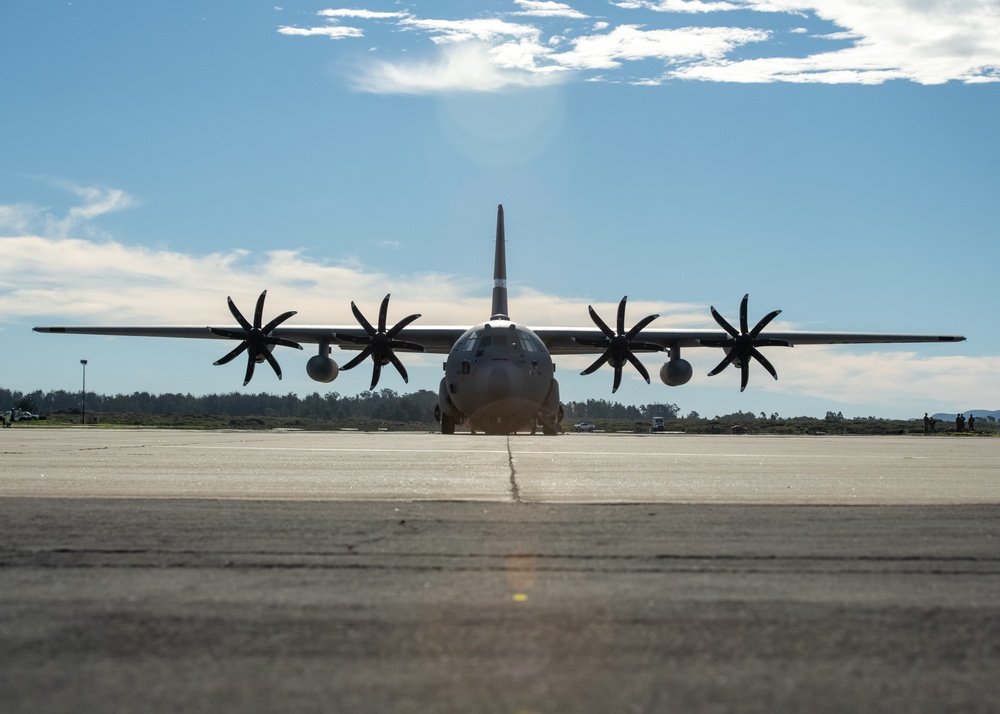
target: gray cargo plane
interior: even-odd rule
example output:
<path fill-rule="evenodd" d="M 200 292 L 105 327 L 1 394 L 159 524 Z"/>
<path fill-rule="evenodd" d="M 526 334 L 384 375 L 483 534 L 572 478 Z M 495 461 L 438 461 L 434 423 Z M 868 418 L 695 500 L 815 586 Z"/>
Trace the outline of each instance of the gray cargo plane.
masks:
<path fill-rule="evenodd" d="M 626 330 L 625 319 L 627 296 L 620 300 L 613 330 L 590 305 L 589 313 L 595 327 L 530 327 L 511 321 L 508 309 L 503 205 L 498 207 L 491 317 L 475 326 L 413 326 L 420 314 L 411 314 L 389 327 L 387 321 L 389 294 L 381 302 L 376 325 L 371 323 L 352 301 L 351 309 L 359 325 L 283 326 L 296 312 L 285 312 L 262 326 L 265 290 L 257 300 L 252 322 L 245 318 L 230 297 L 227 302 L 237 326 L 35 326 L 36 332 L 73 334 L 232 339 L 240 344 L 213 364 L 226 364 L 246 351 L 247 359 L 244 386 L 250 382 L 256 365 L 266 361 L 280 380 L 282 371 L 272 353 L 276 345 L 302 349 L 301 343 L 318 344 L 318 352 L 307 361 L 306 372 L 313 380 L 329 384 L 342 370 L 352 369 L 371 357 L 373 368 L 370 390 L 376 388 L 383 367 L 392 364 L 406 383 L 408 375 L 396 352 L 405 351 L 447 354 L 435 412 L 443 433 L 452 434 L 459 424 L 489 434 L 508 434 L 540 428 L 546 435 L 560 432 L 562 413 L 553 354 L 598 354 L 597 359 L 580 374 L 591 374 L 607 363 L 613 370 L 612 393 L 619 389 L 625 364 L 631 364 L 649 384 L 649 374 L 635 354 L 665 351 L 668 356 L 658 375 L 667 386 L 680 386 L 692 379 L 692 365 L 680 356 L 684 347 L 721 347 L 725 356 L 708 376 L 719 374 L 730 364 L 741 370 L 741 392 L 748 386 L 750 360 L 756 360 L 776 380 L 777 371 L 759 349 L 765 347 L 824 344 L 962 342 L 965 337 L 944 335 L 786 331 L 763 336 L 764 328 L 781 312 L 777 310 L 766 315 L 751 328 L 747 318 L 748 295 L 740 303 L 738 330 L 712 307 L 711 314 L 722 330 L 665 330 L 648 328 L 658 315 L 648 315 Z M 330 356 L 333 344 L 342 349 L 361 351 L 340 368 Z"/>

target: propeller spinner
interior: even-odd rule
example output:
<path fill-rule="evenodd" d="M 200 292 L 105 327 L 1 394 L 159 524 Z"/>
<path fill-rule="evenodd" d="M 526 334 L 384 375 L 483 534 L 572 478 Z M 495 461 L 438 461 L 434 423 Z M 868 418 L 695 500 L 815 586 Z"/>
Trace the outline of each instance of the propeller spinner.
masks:
<path fill-rule="evenodd" d="M 634 339 L 651 322 L 657 318 L 658 314 L 650 315 L 642 319 L 626 332 L 624 326 L 627 295 L 619 303 L 617 314 L 617 331 L 612 331 L 591 306 L 588 307 L 591 318 L 606 337 L 602 339 L 576 338 L 576 342 L 585 345 L 605 348 L 604 353 L 591 365 L 580 374 L 585 375 L 591 374 L 608 361 L 614 370 L 614 377 L 612 393 L 616 392 L 621 383 L 623 367 L 626 361 L 632 364 L 649 384 L 650 378 L 646 369 L 634 354 L 633 350 L 662 351 L 663 346 L 653 343 L 638 342 Z"/>
<path fill-rule="evenodd" d="M 741 300 L 740 311 L 740 330 L 738 331 L 711 306 L 711 312 L 716 322 L 732 337 L 721 340 L 702 340 L 701 343 L 706 346 L 727 348 L 727 355 L 708 375 L 713 376 L 718 374 L 735 361 L 738 361 L 741 371 L 741 392 L 745 390 L 748 383 L 750 358 L 756 359 L 777 381 L 777 373 L 772 364 L 759 352 L 758 347 L 779 346 L 792 347 L 788 341 L 758 337 L 762 331 L 781 311 L 776 310 L 768 314 L 759 321 L 752 330 L 748 330 L 747 308 L 748 304 L 748 293 Z"/>
<path fill-rule="evenodd" d="M 398 334 L 413 321 L 420 317 L 420 314 L 412 314 L 399 321 L 390 329 L 386 329 L 387 310 L 390 296 L 388 293 L 381 303 L 377 329 L 366 319 L 352 300 L 351 306 L 353 314 L 367 335 L 361 336 L 337 333 L 336 337 L 340 340 L 367 345 L 360 353 L 340 369 L 347 370 L 352 369 L 371 355 L 373 362 L 373 372 L 370 390 L 374 390 L 380 379 L 382 367 L 390 363 L 397 369 L 404 381 L 408 383 L 408 375 L 402 363 L 394 353 L 394 349 L 400 349 L 423 352 L 423 346 L 415 343 L 395 339 Z"/>
<path fill-rule="evenodd" d="M 248 384 L 254 373 L 255 364 L 262 358 L 268 362 L 280 380 L 282 376 L 280 366 L 271 353 L 273 347 L 279 345 L 302 349 L 301 345 L 294 341 L 270 335 L 274 328 L 294 315 L 296 311 L 285 312 L 261 327 L 263 306 L 267 292 L 266 290 L 260 294 L 255 307 L 253 325 L 246 319 L 236 306 L 231 297 L 227 297 L 229 310 L 241 326 L 242 331 L 213 328 L 209 328 L 214 334 L 230 339 L 241 340 L 241 344 L 213 364 L 222 365 L 231 361 L 245 350 L 248 354 L 248 362 L 245 375 L 244 386 Z"/>

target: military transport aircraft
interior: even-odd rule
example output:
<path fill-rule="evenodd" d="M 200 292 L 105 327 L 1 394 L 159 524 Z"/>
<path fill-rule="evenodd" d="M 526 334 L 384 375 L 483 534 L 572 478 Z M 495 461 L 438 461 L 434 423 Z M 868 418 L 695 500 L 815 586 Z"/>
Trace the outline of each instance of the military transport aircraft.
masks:
<path fill-rule="evenodd" d="M 272 353 L 276 345 L 302 349 L 301 343 L 318 344 L 318 352 L 307 361 L 306 372 L 315 382 L 333 382 L 341 369 L 350 370 L 371 357 L 373 368 L 370 390 L 378 384 L 383 367 L 392 364 L 406 382 L 408 373 L 396 353 L 406 351 L 447 354 L 435 412 L 443 433 L 454 433 L 457 424 L 489 434 L 508 434 L 541 428 L 546 435 L 561 431 L 562 412 L 552 355 L 597 353 L 597 359 L 580 374 L 591 374 L 607 363 L 613 370 L 612 393 L 618 389 L 626 363 L 632 365 L 649 384 L 649 374 L 635 353 L 667 351 L 667 359 L 660 370 L 660 379 L 669 386 L 685 385 L 692 376 L 692 365 L 681 357 L 683 347 L 712 347 L 724 350 L 724 357 L 708 376 L 716 375 L 730 365 L 741 369 L 741 392 L 748 386 L 750 360 L 756 360 L 776 380 L 778 373 L 759 348 L 813 344 L 954 342 L 966 339 L 961 336 L 938 335 L 791 331 L 763 335 L 764 329 L 781 311 L 770 312 L 750 328 L 747 314 L 748 296 L 744 296 L 739 308 L 739 330 L 711 307 L 711 314 L 722 330 L 666 330 L 647 327 L 659 316 L 650 314 L 626 329 L 626 296 L 620 300 L 613 329 L 589 306 L 589 313 L 595 327 L 530 327 L 511 321 L 508 309 L 503 205 L 498 207 L 491 316 L 487 321 L 473 326 L 412 326 L 419 314 L 409 315 L 390 327 L 387 321 L 389 294 L 382 299 L 376 324 L 372 324 L 352 301 L 351 309 L 359 325 L 283 326 L 296 313 L 290 310 L 262 325 L 266 289 L 257 300 L 252 322 L 243 315 L 230 297 L 227 304 L 238 326 L 35 326 L 36 332 L 101 335 L 231 339 L 240 344 L 213 364 L 226 364 L 246 351 L 247 359 L 244 386 L 252 379 L 255 366 L 266 360 L 280 380 L 282 371 Z M 340 368 L 330 356 L 332 346 L 360 352 Z"/>

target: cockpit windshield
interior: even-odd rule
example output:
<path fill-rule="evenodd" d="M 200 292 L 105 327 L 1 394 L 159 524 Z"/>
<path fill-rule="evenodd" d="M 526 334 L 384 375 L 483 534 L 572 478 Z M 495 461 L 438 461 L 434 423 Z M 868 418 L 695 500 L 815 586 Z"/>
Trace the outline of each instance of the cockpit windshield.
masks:
<path fill-rule="evenodd" d="M 546 352 L 545 348 L 535 335 L 527 330 L 512 326 L 506 329 L 493 327 L 488 325 L 482 325 L 470 330 L 461 337 L 455 347 L 455 351 L 477 351 L 492 347 L 511 347 L 526 352 Z"/>

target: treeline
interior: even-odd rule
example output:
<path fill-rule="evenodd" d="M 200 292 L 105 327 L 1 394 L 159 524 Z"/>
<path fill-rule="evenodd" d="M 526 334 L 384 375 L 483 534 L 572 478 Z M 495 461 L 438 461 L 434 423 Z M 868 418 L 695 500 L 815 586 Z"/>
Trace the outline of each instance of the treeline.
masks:
<path fill-rule="evenodd" d="M 198 396 L 176 393 L 154 394 L 139 392 L 110 396 L 87 392 L 85 402 L 80 392 L 52 391 L 23 393 L 0 388 L 0 406 L 5 409 L 13 407 L 45 416 L 51 414 L 80 414 L 85 407 L 88 414 L 131 414 L 204 416 L 301 418 L 330 420 L 365 419 L 399 422 L 432 423 L 437 394 L 426 389 L 403 395 L 387 389 L 346 397 L 334 392 L 322 395 L 316 392 L 303 397 L 291 393 L 286 395 L 230 393 Z"/>
<path fill-rule="evenodd" d="M 564 423 L 571 423 L 584 420 L 593 421 L 599 419 L 629 421 L 627 420 L 649 421 L 654 417 L 662 417 L 668 421 L 679 417 L 679 407 L 675 404 L 662 404 L 658 403 L 635 406 L 601 400 L 590 399 L 584 402 L 576 401 L 567 402 L 563 404 L 565 415 Z"/>
<path fill-rule="evenodd" d="M 346 397 L 336 393 L 299 395 L 249 394 L 236 392 L 198 396 L 176 393 L 154 394 L 143 392 L 110 396 L 87 392 L 85 405 L 88 423 L 138 424 L 203 428 L 231 427 L 240 428 L 376 428 L 437 429 L 433 415 L 438 393 L 426 390 L 401 395 L 390 388 Z M 707 418 L 693 411 L 682 417 L 676 404 L 652 403 L 637 406 L 594 399 L 564 403 L 564 427 L 569 430 L 580 421 L 594 422 L 601 431 L 647 431 L 653 417 L 663 417 L 666 430 L 690 433 L 728 433 L 732 430 L 760 434 L 883 434 L 922 433 L 923 427 L 921 420 L 891 420 L 868 417 L 845 418 L 841 412 L 827 412 L 826 417 L 781 417 L 777 414 L 741 412 Z M 55 391 L 22 393 L 0 387 L 0 411 L 15 408 L 58 421 L 78 423 L 84 406 L 80 392 Z M 1000 431 L 1000 422 L 986 417 L 976 422 L 976 432 L 994 434 Z M 945 434 L 954 430 L 954 422 L 934 421 L 933 432 Z"/>
<path fill-rule="evenodd" d="M 432 423 L 437 393 L 425 389 L 404 395 L 388 389 L 346 397 L 334 392 L 324 395 L 314 392 L 304 397 L 295 394 L 277 395 L 264 393 L 250 394 L 236 392 L 198 396 L 176 393 L 155 394 L 140 392 L 110 396 L 88 392 L 84 403 L 80 392 L 55 391 L 23 393 L 0 388 L 0 406 L 4 409 L 14 407 L 44 415 L 55 413 L 79 414 L 85 406 L 89 413 L 253 417 L 312 418 L 330 420 L 358 418 L 406 422 Z M 654 415 L 673 420 L 679 414 L 676 404 L 625 405 L 617 402 L 591 399 L 584 402 L 573 401 L 563 404 L 567 420 L 650 420 Z"/>

